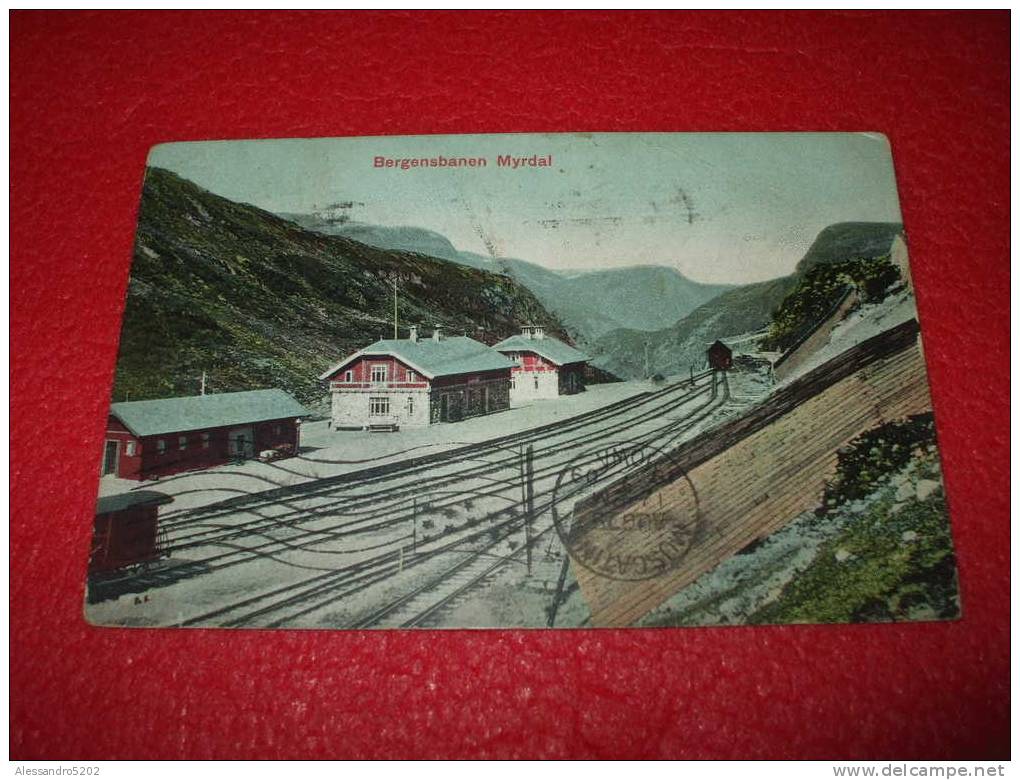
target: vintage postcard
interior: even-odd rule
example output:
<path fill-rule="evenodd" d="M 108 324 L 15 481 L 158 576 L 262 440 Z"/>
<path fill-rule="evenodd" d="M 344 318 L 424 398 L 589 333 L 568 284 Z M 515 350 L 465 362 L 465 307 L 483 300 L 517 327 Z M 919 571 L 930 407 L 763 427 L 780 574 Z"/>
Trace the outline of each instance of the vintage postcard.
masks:
<path fill-rule="evenodd" d="M 85 601 L 86 619 L 103 626 L 329 628 L 648 627 L 953 619 L 961 613 L 956 568 L 912 282 L 889 145 L 881 134 L 620 134 L 391 137 L 172 143 L 153 148 L 147 164 L 104 447 Z"/>

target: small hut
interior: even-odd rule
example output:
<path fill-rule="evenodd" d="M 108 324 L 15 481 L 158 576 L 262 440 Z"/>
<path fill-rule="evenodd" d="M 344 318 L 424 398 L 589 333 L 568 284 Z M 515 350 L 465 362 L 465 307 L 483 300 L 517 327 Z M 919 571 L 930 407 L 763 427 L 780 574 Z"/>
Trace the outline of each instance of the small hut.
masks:
<path fill-rule="evenodd" d="M 709 366 L 714 370 L 728 370 L 732 368 L 732 350 L 719 340 L 717 340 L 707 349 L 707 354 Z"/>

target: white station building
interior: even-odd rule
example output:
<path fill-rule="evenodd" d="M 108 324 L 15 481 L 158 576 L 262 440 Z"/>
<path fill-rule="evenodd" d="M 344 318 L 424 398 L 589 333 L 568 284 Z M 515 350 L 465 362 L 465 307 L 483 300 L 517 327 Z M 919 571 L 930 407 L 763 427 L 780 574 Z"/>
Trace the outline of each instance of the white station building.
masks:
<path fill-rule="evenodd" d="M 496 344 L 492 347 L 515 364 L 511 373 L 510 396 L 511 402 L 518 403 L 541 399 L 549 399 L 585 391 L 585 370 L 589 357 L 575 348 L 553 337 L 546 335 L 542 327 L 530 325 L 522 327 L 522 332 Z"/>

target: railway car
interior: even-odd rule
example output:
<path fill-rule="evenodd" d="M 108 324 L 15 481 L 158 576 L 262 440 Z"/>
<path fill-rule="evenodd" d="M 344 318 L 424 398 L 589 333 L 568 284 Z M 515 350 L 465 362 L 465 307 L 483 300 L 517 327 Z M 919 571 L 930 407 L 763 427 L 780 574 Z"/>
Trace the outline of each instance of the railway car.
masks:
<path fill-rule="evenodd" d="M 167 556 L 167 545 L 160 531 L 158 516 L 159 507 L 172 502 L 172 497 L 156 491 L 142 490 L 99 498 L 96 509 L 93 540 L 88 569 L 89 575 L 104 575 L 134 566 L 146 565 Z"/>

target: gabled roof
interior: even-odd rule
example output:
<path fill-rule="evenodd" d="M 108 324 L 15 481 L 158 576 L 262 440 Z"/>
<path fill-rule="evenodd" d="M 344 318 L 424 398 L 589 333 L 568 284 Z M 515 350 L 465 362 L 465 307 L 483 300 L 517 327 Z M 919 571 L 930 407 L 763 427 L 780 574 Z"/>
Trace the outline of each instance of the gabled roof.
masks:
<path fill-rule="evenodd" d="M 503 352 L 522 352 L 529 351 L 535 353 L 559 366 L 580 362 L 585 362 L 590 359 L 587 355 L 573 347 L 553 337 L 547 336 L 540 338 L 527 338 L 521 335 L 514 335 L 494 345 L 493 349 Z"/>
<path fill-rule="evenodd" d="M 146 436 L 219 427 L 249 424 L 277 419 L 308 416 L 309 412 L 290 395 L 280 389 L 269 389 L 152 400 L 112 403 L 109 412 L 137 436 Z"/>
<path fill-rule="evenodd" d="M 466 337 L 445 337 L 438 342 L 430 338 L 421 338 L 416 341 L 405 339 L 380 340 L 350 356 L 321 374 L 319 379 L 327 380 L 359 357 L 391 356 L 396 358 L 429 379 L 446 376 L 512 368 L 514 364 L 495 350 L 473 339 Z"/>
<path fill-rule="evenodd" d="M 712 344 L 711 344 L 708 350 L 710 352 L 720 352 L 718 351 L 732 352 L 731 348 L 718 339 Z"/>
<path fill-rule="evenodd" d="M 134 507 L 149 506 L 157 506 L 173 502 L 173 497 L 161 492 L 149 490 L 138 490 L 127 493 L 98 497 L 95 514 L 105 514 Z"/>

